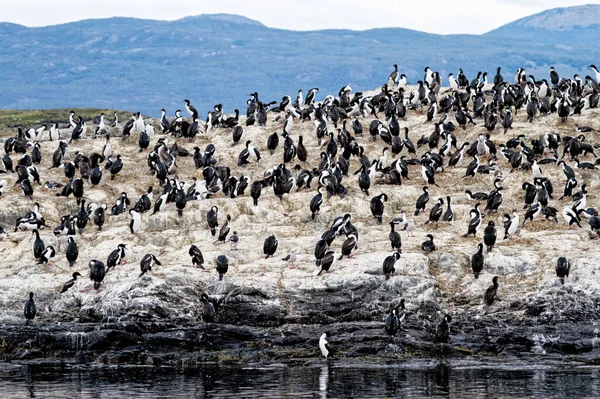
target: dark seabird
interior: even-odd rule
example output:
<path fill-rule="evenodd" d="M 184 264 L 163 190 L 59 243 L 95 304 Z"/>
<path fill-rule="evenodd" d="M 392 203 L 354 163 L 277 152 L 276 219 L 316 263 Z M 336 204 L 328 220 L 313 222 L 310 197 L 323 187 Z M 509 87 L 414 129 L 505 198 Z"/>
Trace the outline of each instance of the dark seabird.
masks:
<path fill-rule="evenodd" d="M 432 208 L 430 212 L 429 219 L 424 223 L 427 224 L 433 222 L 437 223 L 442 215 L 442 213 L 443 209 L 442 209 L 444 202 L 443 198 L 439 198 L 437 202 Z"/>
<path fill-rule="evenodd" d="M 390 228 L 389 239 L 391 244 L 392 250 L 398 251 L 401 250 L 401 237 L 399 233 L 395 231 L 395 225 L 400 223 L 401 222 L 392 221 L 388 224 L 390 224 Z"/>
<path fill-rule="evenodd" d="M 72 279 L 68 280 L 63 286 L 61 292 L 62 293 L 66 292 L 68 290 L 74 286 L 76 282 L 77 278 L 83 276 L 78 272 L 74 272 L 72 275 Z"/>
<path fill-rule="evenodd" d="M 40 237 L 38 229 L 34 230 L 32 234 L 36 236 L 36 237 L 33 242 L 33 249 L 34 257 L 37 261 L 38 260 L 40 259 L 45 248 L 45 246 L 43 241 Z"/>
<path fill-rule="evenodd" d="M 336 255 L 335 251 L 331 250 L 330 250 L 325 253 L 320 263 L 321 269 L 317 275 L 322 275 L 320 274 L 324 271 L 328 273 L 330 268 L 334 262 L 336 257 Z"/>
<path fill-rule="evenodd" d="M 478 247 L 478 251 L 472 256 L 471 261 L 471 265 L 474 275 L 475 279 L 478 279 L 479 275 L 482 270 L 484 265 L 483 244 L 479 242 Z"/>
<path fill-rule="evenodd" d="M 204 259 L 203 255 L 201 251 L 196 245 L 192 244 L 190 247 L 188 252 L 192 259 L 192 261 L 193 265 L 202 269 L 204 269 L 203 265 L 204 261 Z"/>
<path fill-rule="evenodd" d="M 384 203 L 387 201 L 388 197 L 385 193 L 379 195 L 374 197 L 370 201 L 370 209 L 373 216 L 377 219 L 378 223 L 382 223 L 382 217 L 384 210 Z"/>
<path fill-rule="evenodd" d="M 470 211 L 470 219 L 467 233 L 462 237 L 466 237 L 471 234 L 475 237 L 478 229 L 482 222 L 481 217 L 481 212 L 479 209 L 480 203 L 475 204 L 475 208 Z"/>
<path fill-rule="evenodd" d="M 212 206 L 206 216 L 207 223 L 210 229 L 212 237 L 216 235 L 216 229 L 219 225 L 217 217 L 218 217 L 218 207 L 214 206 Z"/>
<path fill-rule="evenodd" d="M 312 198 L 310 203 L 311 219 L 315 220 L 316 215 L 319 213 L 321 204 L 322 204 L 322 197 L 321 186 L 319 186 L 318 189 L 318 193 Z"/>
<path fill-rule="evenodd" d="M 352 234 L 348 234 L 347 238 L 342 245 L 341 254 L 338 260 L 341 260 L 345 255 L 349 258 L 353 257 L 352 256 L 352 252 L 357 246 L 357 239 L 356 235 Z"/>
<path fill-rule="evenodd" d="M 564 257 L 559 257 L 557 261 L 556 268 L 556 274 L 559 279 L 561 283 L 561 285 L 564 285 L 564 278 L 569 276 L 570 268 L 570 262 Z"/>
<path fill-rule="evenodd" d="M 123 163 L 120 155 L 117 155 L 117 159 L 113 162 L 110 168 L 111 180 L 114 180 L 115 176 L 121 171 L 123 167 Z"/>
<path fill-rule="evenodd" d="M 452 209 L 451 208 L 451 197 L 449 196 L 446 197 L 447 201 L 447 208 L 442 217 L 442 220 L 445 222 L 450 222 L 454 220 L 454 214 Z"/>
<path fill-rule="evenodd" d="M 101 284 L 104 278 L 106 273 L 106 269 L 104 263 L 98 260 L 92 260 L 89 262 L 90 274 L 90 280 L 94 281 L 94 289 L 99 290 Z"/>
<path fill-rule="evenodd" d="M 102 204 L 94 210 L 93 215 L 93 219 L 94 223 L 98 228 L 99 231 L 101 231 L 105 220 L 105 212 L 107 208 L 106 204 Z"/>
<path fill-rule="evenodd" d="M 382 266 L 384 275 L 387 281 L 390 277 L 395 271 L 395 267 L 394 267 L 397 261 L 401 256 L 401 252 L 394 252 L 394 254 L 386 257 L 384 261 Z"/>
<path fill-rule="evenodd" d="M 35 317 L 37 313 L 37 310 L 35 302 L 33 298 L 35 293 L 31 292 L 29 294 L 29 299 L 25 302 L 24 311 L 24 316 L 26 320 L 26 324 L 29 324 Z"/>
<path fill-rule="evenodd" d="M 142 257 L 142 258 L 140 262 L 140 268 L 141 272 L 139 276 L 140 277 L 141 277 L 145 274 L 150 271 L 152 271 L 152 267 L 155 265 L 161 265 L 161 262 L 152 254 L 147 254 Z"/>
<path fill-rule="evenodd" d="M 219 255 L 216 259 L 215 261 L 216 265 L 216 269 L 218 273 L 219 277 L 219 281 L 221 281 L 226 273 L 227 273 L 229 264 L 228 263 L 228 258 L 224 255 Z"/>
<path fill-rule="evenodd" d="M 488 287 L 484 295 L 484 300 L 486 307 L 487 307 L 491 306 L 494 302 L 496 298 L 498 286 L 498 276 L 494 276 L 492 282 L 492 286 Z"/>
<path fill-rule="evenodd" d="M 314 253 L 316 261 L 316 265 L 318 268 L 321 264 L 321 262 L 327 251 L 329 247 L 329 245 L 325 239 L 320 239 L 315 246 L 315 248 Z"/>
<path fill-rule="evenodd" d="M 450 331 L 449 324 L 452 319 L 450 315 L 445 315 L 442 320 L 437 326 L 435 334 L 435 341 L 438 343 L 448 343 L 450 338 Z"/>
<path fill-rule="evenodd" d="M 204 322 L 210 323 L 214 322 L 214 319 L 216 312 L 213 304 L 206 293 L 203 293 L 201 297 L 202 304 L 203 308 L 202 315 Z"/>
<path fill-rule="evenodd" d="M 489 221 L 491 222 L 488 222 L 488 226 L 484 229 L 484 242 L 487 248 L 487 252 L 491 252 L 494 245 L 495 245 L 497 236 L 497 231 L 495 227 L 495 223 L 493 221 Z"/>
<path fill-rule="evenodd" d="M 423 242 L 421 245 L 422 250 L 426 252 L 430 252 L 435 251 L 436 247 L 433 241 L 433 235 L 429 234 L 426 236 L 428 239 L 428 240 Z"/>
<path fill-rule="evenodd" d="M 264 240 L 263 251 L 265 255 L 265 259 L 266 259 L 273 256 L 277 250 L 278 242 L 277 238 L 273 235 Z"/>
<path fill-rule="evenodd" d="M 423 194 L 422 194 L 417 198 L 416 205 L 415 216 L 417 216 L 420 212 L 425 210 L 426 205 L 429 200 L 429 196 L 428 189 L 425 185 L 423 188 Z"/>
<path fill-rule="evenodd" d="M 391 336 L 395 336 L 399 328 L 400 323 L 399 322 L 397 314 L 397 309 L 393 308 L 391 313 L 386 317 L 385 322 L 385 328 L 386 334 Z"/>
<path fill-rule="evenodd" d="M 220 242 L 225 243 L 227 239 L 227 237 L 230 231 L 230 226 L 231 216 L 227 214 L 225 223 L 221 226 L 219 233 L 217 242 Z"/>

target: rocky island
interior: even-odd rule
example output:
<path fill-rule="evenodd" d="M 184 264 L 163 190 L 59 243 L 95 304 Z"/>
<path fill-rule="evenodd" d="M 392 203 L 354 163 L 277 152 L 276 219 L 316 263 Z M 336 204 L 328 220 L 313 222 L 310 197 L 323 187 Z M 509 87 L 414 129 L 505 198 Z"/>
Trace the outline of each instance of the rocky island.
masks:
<path fill-rule="evenodd" d="M 164 133 L 159 119 L 146 118 L 142 129 L 150 140 L 148 149 L 140 150 L 138 125 L 123 137 L 123 123 L 97 132 L 97 123 L 87 122 L 80 138 L 70 142 L 73 127 L 60 129 L 60 141 L 69 142 L 59 168 L 53 168 L 53 155 L 60 146 L 45 130 L 27 148 L 27 154 L 38 144 L 42 163 L 35 164 L 41 183 L 32 182 L 32 199 L 28 199 L 17 184 L 19 174 L 8 171 L 0 176 L 6 182 L 0 198 L 0 224 L 7 232 L 0 245 L 0 360 L 7 361 L 165 365 L 192 365 L 204 362 L 312 362 L 322 358 L 317 342 L 325 330 L 337 359 L 386 361 L 423 356 L 472 356 L 575 355 L 591 363 L 597 362 L 600 255 L 596 232 L 580 212 L 580 226 L 568 224 L 562 210 L 574 207 L 573 197 L 562 198 L 567 177 L 548 146 L 547 134 L 562 138 L 557 153 L 560 160 L 568 138 L 588 144 L 597 152 L 599 110 L 589 105 L 598 88 L 584 86 L 579 94 L 569 92 L 570 80 L 549 90 L 548 101 L 571 95 L 587 104 L 579 113 L 563 120 L 554 112 L 537 109 L 530 122 L 525 103 L 520 110 L 498 102 L 510 87 L 532 103 L 540 85 L 500 84 L 473 90 L 466 103 L 474 122 L 463 129 L 455 116 L 462 107 L 450 87 L 431 88 L 436 102 L 412 98 L 419 88 L 410 86 L 398 93 L 400 82 L 390 78 L 390 84 L 345 104 L 343 99 L 355 96 L 348 87 L 329 97 L 318 95 L 312 109 L 285 99 L 270 106 L 264 126 L 249 125 L 244 111 L 236 123 L 244 132 L 235 144 L 233 128 L 214 125 L 207 133 L 204 120 L 194 138 L 182 137 L 195 120 L 185 115 L 184 132 Z M 187 201 L 180 217 L 175 202 L 153 212 L 164 185 L 148 160 L 151 152 L 166 151 L 174 167 L 166 179 L 189 183 L 205 180 L 204 166 L 197 167 L 194 155 L 197 146 L 201 155 L 213 143 L 215 164 L 228 176 L 249 176 L 248 189 L 234 198 L 220 189 Z M 102 161 L 103 178 L 97 186 L 83 178 L 85 204 L 106 205 L 106 220 L 100 231 L 91 219 L 81 232 L 63 234 L 55 229 L 82 209 L 75 197 L 59 195 L 67 182 L 65 162 L 72 162 L 79 155 L 102 154 L 109 133 L 113 159 L 119 154 L 124 166 L 112 180 Z M 361 158 L 350 150 L 348 173 L 341 181 L 346 192 L 323 195 L 319 213 L 312 219 L 310 205 L 324 172 L 333 168 L 353 140 L 369 163 L 378 160 L 367 194 L 359 185 Z M 351 257 L 338 258 L 347 235 L 337 235 L 329 247 L 337 253 L 327 273 L 315 265 L 315 245 L 337 217 L 347 214 L 359 235 Z M 533 203 L 526 204 L 524 182 L 534 183 L 532 161 L 537 159 L 542 177 L 554 185 L 547 205 L 558 211 L 556 219 L 536 213 L 532 221 L 522 222 Z M 279 198 L 268 180 L 284 159 L 284 131 L 288 131 L 296 152 L 300 135 L 307 150 L 307 160 L 293 159 L 285 164 L 295 184 Z M 37 262 L 32 247 L 36 236 L 27 228 L 14 229 L 17 220 L 31 211 L 37 201 L 46 224 L 38 231 L 45 248 L 52 246 L 57 252 L 46 264 Z M 133 206 L 153 186 L 152 210 L 142 213 L 139 231 L 132 235 L 128 211 L 112 216 L 111 209 L 124 192 Z M 578 191 L 586 187 L 587 208 L 596 205 L 600 187 L 598 169 L 579 169 L 569 152 L 562 158 L 574 171 Z M 498 210 L 485 210 L 486 200 L 481 201 L 481 222 L 474 235 L 466 236 L 476 203 L 464 191 L 490 193 L 496 180 L 504 195 Z M 97 291 L 90 280 L 90 260 L 104 261 L 121 244 L 130 245 L 131 255 L 107 272 Z M 490 220 L 497 226 L 497 241 L 490 253 L 484 249 L 484 268 L 476 280 L 470 264 Z M 402 252 L 389 279 L 383 274 L 382 262 L 394 252 L 389 241 L 390 221 L 397 220 Z M 385 333 L 384 318 L 405 299 L 403 327 L 392 337 Z M 491 168 L 466 176 L 472 144 L 492 142 L 497 153 L 475 148 L 480 164 Z M 428 222 L 431 210 L 441 197 L 446 211 L 449 196 L 454 220 Z M 239 240 L 236 248 L 216 238 L 228 215 Z M 34 292 L 38 315 L 26 326 L 22 311 L 29 292 Z M 445 315 L 451 315 L 449 343 L 435 342 L 436 328 Z M 409 178 L 394 180 L 390 173 L 392 162 L 405 155 Z M 261 159 L 240 166 L 238 160 L 248 140 L 260 153 Z M 371 198 L 383 194 L 387 195 L 380 224 L 371 211 Z M 511 218 L 515 209 L 519 217 L 517 233 L 505 239 L 504 214 Z M 570 272 L 562 285 L 554 269 L 560 256 L 569 260 Z M 274 256 L 264 259 L 263 242 L 273 234 L 279 242 Z M 75 240 L 79 253 L 71 268 L 65 255 L 69 236 Z M 498 275 L 497 295 L 492 305 L 484 305 L 484 293 Z M 212 236 L 206 216 L 214 205 L 218 208 L 217 236 Z M 188 252 L 192 243 L 202 251 L 205 269 L 195 266 Z M 415 216 L 415 203 L 427 185 L 430 198 L 424 211 Z M 140 276 L 140 262 L 147 253 L 161 262 Z M 227 256 L 229 267 L 221 281 L 214 265 L 219 255 Z M 216 308 L 213 321 L 204 321 L 203 293 Z M 257 207 L 250 195 L 252 182 L 265 181 Z M 307 169 L 313 177 L 309 187 L 298 188 L 299 174 Z M 454 167 L 448 166 L 449 159 L 466 142 L 463 159 Z M 513 126 L 504 133 L 502 122 L 508 108 L 513 110 Z M 433 235 L 436 249 L 427 253 L 421 248 L 427 234 Z M 523 152 L 523 161 L 515 167 L 504 151 Z M 277 132 L 281 144 L 271 152 L 267 147 L 268 137 Z M 435 167 L 435 184 L 423 180 L 427 165 Z M 75 271 L 82 275 L 67 292 L 60 292 Z M 320 111 L 328 133 L 318 139 L 320 124 L 314 110 Z M 595 164 L 594 152 L 578 154 L 578 161 Z M 542 152 L 527 158 L 534 141 L 542 141 Z M 486 103 L 486 114 L 477 118 L 475 100 Z M 293 268 L 283 259 L 294 251 L 297 258 Z M 23 156 L 13 151 L 8 154 L 15 166 Z M 45 189 L 44 182 L 59 182 L 63 187 Z M 400 129 L 400 140 L 393 141 L 395 120 Z M 354 120 L 362 126 L 362 135 L 350 128 Z M 443 169 L 430 159 L 441 153 Z M 408 153 L 407 138 L 414 144 L 417 153 Z M 493 113 L 498 122 L 490 128 L 488 118 Z M 398 154 L 386 141 L 403 146 Z M 401 116 L 397 103 L 407 104 Z M 507 146 L 510 139 L 519 139 L 516 146 Z M 410 232 L 401 228 L 412 219 Z M 332 154 L 331 140 L 340 148 Z"/>

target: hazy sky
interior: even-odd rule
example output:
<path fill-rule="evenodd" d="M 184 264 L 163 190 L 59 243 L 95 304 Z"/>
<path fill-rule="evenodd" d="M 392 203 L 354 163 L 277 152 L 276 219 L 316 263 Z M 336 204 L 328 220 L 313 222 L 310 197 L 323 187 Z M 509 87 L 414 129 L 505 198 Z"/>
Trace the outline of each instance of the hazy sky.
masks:
<path fill-rule="evenodd" d="M 435 33 L 483 33 L 520 18 L 551 8 L 596 3 L 600 0 L 579 1 L 575 0 L 431 0 L 419 1 L 397 0 L 161 0 L 0 0 L 0 21 L 17 23 L 28 26 L 38 26 L 51 25 L 91 18 L 105 18 L 115 16 L 124 16 L 153 19 L 172 20 L 192 15 L 215 13 L 239 14 L 259 21 L 270 27 L 295 30 L 310 30 L 332 28 L 341 28 L 361 30 L 378 27 L 401 27 Z"/>

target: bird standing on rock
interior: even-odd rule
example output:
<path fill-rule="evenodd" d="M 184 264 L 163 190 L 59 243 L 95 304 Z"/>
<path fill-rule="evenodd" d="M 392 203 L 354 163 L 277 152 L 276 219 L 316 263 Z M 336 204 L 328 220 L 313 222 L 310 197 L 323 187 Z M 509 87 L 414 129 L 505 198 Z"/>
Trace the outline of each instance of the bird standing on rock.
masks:
<path fill-rule="evenodd" d="M 328 336 L 328 332 L 324 332 L 321 336 L 319 340 L 319 347 L 323 356 L 328 360 L 330 355 L 331 356 L 333 352 L 332 349 L 327 340 Z"/>
<path fill-rule="evenodd" d="M 570 262 L 564 257 L 559 257 L 557 260 L 556 269 L 555 267 L 557 277 L 558 277 L 561 284 L 562 285 L 564 285 L 565 277 L 569 277 L 570 267 Z"/>
<path fill-rule="evenodd" d="M 436 247 L 433 241 L 433 235 L 429 234 L 426 236 L 428 239 L 428 240 L 423 242 L 421 245 L 422 250 L 426 252 L 430 252 L 435 251 Z"/>
<path fill-rule="evenodd" d="M 496 242 L 497 235 L 497 231 L 495 227 L 495 223 L 493 221 L 489 221 L 487 226 L 484 230 L 484 244 L 486 245 L 488 254 L 490 252 L 491 252 Z"/>
<path fill-rule="evenodd" d="M 215 310 L 214 306 L 206 293 L 203 293 L 201 297 L 202 305 L 203 303 L 203 308 L 202 317 L 205 322 L 210 323 L 214 322 L 214 318 L 216 313 Z"/>
<path fill-rule="evenodd" d="M 263 251 L 265 255 L 265 259 L 267 259 L 275 254 L 276 250 L 277 250 L 278 242 L 277 238 L 273 235 L 272 235 L 265 239 L 265 241 L 263 247 Z"/>
<path fill-rule="evenodd" d="M 155 265 L 161 265 L 161 262 L 152 254 L 147 254 L 143 256 L 140 262 L 140 268 L 141 272 L 139 276 L 140 277 L 141 277 L 145 274 L 150 271 L 152 271 L 152 267 Z"/>
<path fill-rule="evenodd" d="M 219 255 L 216 259 L 215 261 L 216 267 L 219 277 L 219 281 L 222 281 L 223 277 L 227 273 L 229 264 L 228 262 L 228 258 L 224 255 Z"/>
<path fill-rule="evenodd" d="M 74 272 L 72 275 L 72 279 L 71 279 L 64 284 L 62 288 L 61 293 L 63 293 L 65 292 L 74 286 L 77 280 L 77 277 L 81 277 L 81 274 L 78 272 Z"/>
<path fill-rule="evenodd" d="M 294 269 L 294 263 L 296 262 L 297 258 L 296 252 L 294 249 L 291 253 L 284 258 L 281 259 L 287 262 L 292 265 L 291 266 L 290 269 Z"/>
<path fill-rule="evenodd" d="M 488 287 L 484 295 L 484 302 L 486 306 L 486 309 L 493 304 L 496 298 L 498 286 L 498 276 L 494 276 L 492 282 L 492 286 Z"/>
<path fill-rule="evenodd" d="M 384 259 L 383 266 L 383 272 L 385 276 L 385 278 L 387 281 L 390 277 L 395 271 L 395 267 L 394 267 L 397 261 L 401 256 L 401 252 L 394 252 L 394 254 L 389 256 Z"/>
<path fill-rule="evenodd" d="M 29 298 L 25 303 L 24 310 L 24 314 L 26 321 L 26 325 L 28 325 L 35 317 L 37 313 L 37 310 L 35 302 L 33 298 L 35 293 L 31 292 L 29 294 Z"/>
<path fill-rule="evenodd" d="M 479 275 L 483 268 L 484 264 L 483 248 L 483 244 L 479 242 L 478 247 L 478 251 L 472 256 L 471 261 L 471 265 L 474 275 L 475 279 L 478 279 Z"/>
<path fill-rule="evenodd" d="M 438 343 L 448 343 L 450 339 L 450 331 L 449 324 L 452 319 L 450 315 L 445 315 L 441 321 L 437 326 L 435 336 L 435 341 Z"/>
<path fill-rule="evenodd" d="M 201 251 L 196 245 L 192 244 L 189 249 L 188 254 L 191 256 L 193 265 L 202 269 L 204 269 L 203 265 L 204 261 L 204 259 L 203 255 Z"/>

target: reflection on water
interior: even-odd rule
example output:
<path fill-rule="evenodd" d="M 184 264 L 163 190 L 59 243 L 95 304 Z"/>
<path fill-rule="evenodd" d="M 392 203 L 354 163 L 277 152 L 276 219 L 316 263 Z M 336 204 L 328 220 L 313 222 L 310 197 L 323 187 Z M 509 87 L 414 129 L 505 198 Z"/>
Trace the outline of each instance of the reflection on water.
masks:
<path fill-rule="evenodd" d="M 18 365 L 0 364 L 0 398 L 116 398 L 133 396 L 141 398 L 203 397 L 218 398 L 372 398 L 395 397 L 532 397 L 600 397 L 599 369 L 590 367 L 556 366 L 523 367 L 518 365 L 491 367 L 492 363 L 479 366 L 452 366 L 442 363 L 352 366 L 322 364 L 314 366 L 231 367 L 211 366 L 185 371 L 166 368 L 122 367 L 52 367 L 37 365 Z"/>

